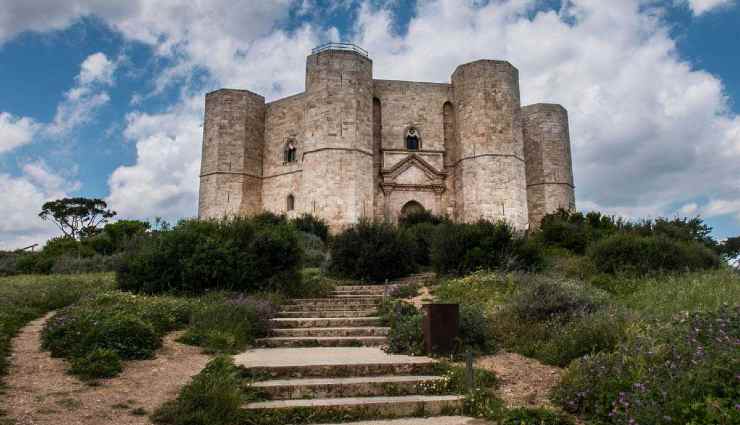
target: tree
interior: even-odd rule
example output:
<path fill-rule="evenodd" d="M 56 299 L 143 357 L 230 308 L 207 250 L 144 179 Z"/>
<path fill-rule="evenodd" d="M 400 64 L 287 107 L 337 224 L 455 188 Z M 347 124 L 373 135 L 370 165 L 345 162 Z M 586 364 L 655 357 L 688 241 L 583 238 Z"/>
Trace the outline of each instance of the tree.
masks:
<path fill-rule="evenodd" d="M 721 244 L 720 249 L 721 253 L 731 262 L 740 258 L 740 235 L 735 237 L 731 237 L 726 240 Z"/>
<path fill-rule="evenodd" d="M 44 220 L 50 220 L 54 222 L 64 235 L 76 239 L 82 238 L 94 235 L 97 231 L 99 225 L 103 224 L 116 215 L 115 211 L 109 210 L 106 202 L 100 199 L 93 199 L 78 197 L 73 198 L 65 198 L 47 202 L 43 205 L 39 216 Z"/>

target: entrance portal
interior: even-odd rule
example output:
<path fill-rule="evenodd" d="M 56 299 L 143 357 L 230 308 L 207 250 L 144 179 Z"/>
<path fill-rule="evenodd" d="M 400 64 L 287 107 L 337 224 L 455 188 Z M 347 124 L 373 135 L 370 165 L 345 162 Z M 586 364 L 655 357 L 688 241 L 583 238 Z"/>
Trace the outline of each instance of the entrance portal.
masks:
<path fill-rule="evenodd" d="M 424 207 L 420 203 L 416 201 L 409 201 L 402 207 L 401 212 L 401 216 L 403 217 L 407 216 L 411 214 L 421 213 L 425 211 Z"/>

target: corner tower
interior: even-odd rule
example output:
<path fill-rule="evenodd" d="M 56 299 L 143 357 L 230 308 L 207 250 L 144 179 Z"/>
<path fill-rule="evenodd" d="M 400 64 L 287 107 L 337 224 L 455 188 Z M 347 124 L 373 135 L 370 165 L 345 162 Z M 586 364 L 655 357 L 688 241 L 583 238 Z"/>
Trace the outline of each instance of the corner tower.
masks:
<path fill-rule="evenodd" d="M 525 140 L 525 157 L 527 165 L 527 190 L 530 224 L 533 229 L 539 227 L 543 216 L 559 209 L 575 210 L 575 201 L 568 119 L 567 111 L 562 106 L 554 104 L 534 104 L 522 108 Z"/>
<path fill-rule="evenodd" d="M 521 118 L 518 70 L 506 61 L 480 60 L 458 66 L 452 76 L 456 117 L 458 152 L 455 170 L 457 220 L 468 222 L 484 219 L 493 220 L 504 219 L 518 229 L 526 229 L 528 225 L 526 174 Z"/>
<path fill-rule="evenodd" d="M 333 43 L 315 49 L 307 59 L 305 102 L 305 147 L 303 157 L 303 175 L 301 183 L 301 193 L 309 210 L 327 221 L 334 231 L 358 222 L 361 217 L 373 217 L 373 155 L 372 122 L 373 95 L 372 62 L 365 51 L 353 45 Z"/>
<path fill-rule="evenodd" d="M 198 215 L 200 219 L 217 218 L 240 215 L 252 215 L 261 212 L 262 172 L 262 160 L 264 140 L 265 100 L 262 96 L 243 90 L 222 89 L 207 94 L 205 101 L 205 116 L 200 181 Z"/>

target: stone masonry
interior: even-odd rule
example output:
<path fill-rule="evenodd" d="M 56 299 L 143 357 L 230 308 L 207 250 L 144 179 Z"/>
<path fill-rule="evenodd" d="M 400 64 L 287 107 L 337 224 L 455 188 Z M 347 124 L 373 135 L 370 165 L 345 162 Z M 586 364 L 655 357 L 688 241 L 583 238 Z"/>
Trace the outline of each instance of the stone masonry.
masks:
<path fill-rule="evenodd" d="M 199 218 L 217 218 L 270 211 L 294 216 L 309 212 L 326 220 L 335 232 L 364 218 L 396 222 L 402 214 L 423 208 L 459 221 L 506 220 L 520 230 L 537 227 L 543 215 L 561 208 L 574 209 L 575 204 L 567 110 L 554 104 L 520 105 L 518 70 L 506 61 L 480 60 L 458 66 L 452 75 L 450 84 L 372 79 L 372 62 L 362 49 L 351 45 L 332 44 L 315 49 L 307 59 L 305 92 L 267 103 L 263 96 L 244 90 L 222 89 L 206 95 L 206 101 L 199 204 Z"/>

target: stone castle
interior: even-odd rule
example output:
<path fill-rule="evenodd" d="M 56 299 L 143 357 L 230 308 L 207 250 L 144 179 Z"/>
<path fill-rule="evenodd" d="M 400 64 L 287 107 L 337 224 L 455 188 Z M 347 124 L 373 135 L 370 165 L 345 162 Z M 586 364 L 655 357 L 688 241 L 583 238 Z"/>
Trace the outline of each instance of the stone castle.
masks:
<path fill-rule="evenodd" d="M 204 134 L 200 180 L 199 218 L 257 214 L 264 210 L 293 216 L 308 212 L 326 220 L 334 232 L 363 218 L 396 221 L 404 214 L 423 209 L 463 222 L 504 219 L 520 230 L 538 226 L 543 215 L 561 208 L 574 209 L 575 203 L 567 111 L 562 106 L 551 104 L 520 105 L 518 70 L 506 61 L 480 60 L 458 66 L 451 76 L 451 83 L 432 83 L 373 79 L 372 62 L 365 51 L 354 45 L 334 43 L 317 48 L 307 57 L 305 92 L 268 103 L 260 95 L 244 90 L 222 89 L 206 94 Z"/>

